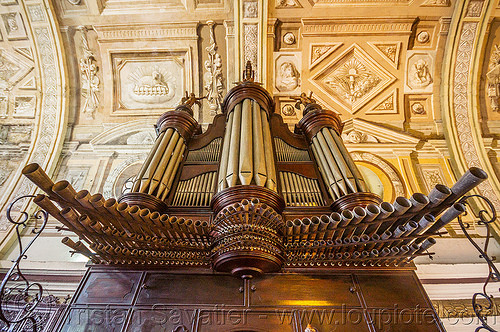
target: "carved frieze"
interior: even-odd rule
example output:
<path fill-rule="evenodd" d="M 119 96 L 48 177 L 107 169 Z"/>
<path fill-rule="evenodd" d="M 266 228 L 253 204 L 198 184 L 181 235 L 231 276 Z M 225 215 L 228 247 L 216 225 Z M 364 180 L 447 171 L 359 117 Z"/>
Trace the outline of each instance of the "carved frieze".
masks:
<path fill-rule="evenodd" d="M 484 0 L 473 0 L 471 1 L 470 1 L 467 9 L 467 13 L 466 16 L 469 17 L 480 17 L 481 15 L 482 10 L 484 2 Z"/>
<path fill-rule="evenodd" d="M 303 36 L 317 36 L 340 35 L 388 35 L 386 34 L 410 35 L 412 31 L 412 27 L 414 23 L 415 19 L 408 19 L 392 18 L 388 20 L 384 18 L 376 18 L 364 20 L 354 19 L 314 19 L 304 18 L 302 20 L 304 27 L 303 32 Z"/>
<path fill-rule="evenodd" d="M 27 7 L 31 17 L 31 20 L 34 22 L 43 22 L 45 19 L 45 15 L 41 6 L 42 5 L 36 4 L 34 5 L 30 5 Z"/>
<path fill-rule="evenodd" d="M 166 40 L 174 38 L 175 39 L 191 39 L 196 40 L 198 39 L 197 28 L 197 24 L 189 23 L 166 23 L 162 24 L 155 24 L 153 28 L 150 24 L 134 24 L 133 27 L 129 25 L 98 25 L 92 26 L 97 33 L 99 42 L 106 42 L 125 40 Z"/>
<path fill-rule="evenodd" d="M 357 45 L 355 43 L 335 59 L 325 66 L 315 75 L 309 80 L 323 92 L 344 108 L 351 113 L 355 113 L 369 101 L 394 81 L 395 77 L 380 65 L 370 56 Z"/>
<path fill-rule="evenodd" d="M 379 4 L 405 4 L 411 1 L 412 0 L 312 0 L 316 5 L 325 6 L 331 5 L 350 4 L 361 4 L 366 5 L 367 3 L 370 4 L 374 5 Z"/>
<path fill-rule="evenodd" d="M 406 80 L 405 91 L 407 93 L 426 93 L 432 92 L 434 79 L 434 52 L 408 51 L 407 54 Z"/>
<path fill-rule="evenodd" d="M 300 92 L 301 80 L 301 53 L 295 52 L 291 52 L 287 53 L 283 52 L 279 52 L 275 54 L 274 68 L 275 70 L 275 82 L 274 86 L 276 94 L 289 95 L 297 94 Z"/>
<path fill-rule="evenodd" d="M 415 146 L 421 140 L 405 133 L 389 129 L 375 123 L 373 123 L 357 118 L 353 118 L 344 122 L 343 136 L 342 137 L 346 139 L 349 137 L 353 138 L 349 141 L 352 143 L 373 142 L 392 144 L 402 144 L 410 146 Z M 354 139 L 360 136 L 356 132 L 363 133 L 363 137 L 367 139 Z M 349 136 L 351 132 L 355 133 Z"/>
<path fill-rule="evenodd" d="M 418 167 L 424 180 L 424 184 L 428 192 L 429 192 L 434 188 L 436 184 L 442 184 L 447 182 L 444 179 L 444 175 L 443 171 L 439 165 L 431 164 L 419 164 Z"/>

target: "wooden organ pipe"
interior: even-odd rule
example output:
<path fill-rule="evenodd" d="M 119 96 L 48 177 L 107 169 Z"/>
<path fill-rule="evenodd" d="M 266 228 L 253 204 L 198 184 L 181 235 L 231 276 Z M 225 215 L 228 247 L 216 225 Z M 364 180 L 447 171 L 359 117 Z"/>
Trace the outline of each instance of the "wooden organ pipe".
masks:
<path fill-rule="evenodd" d="M 258 185 L 276 191 L 276 187 L 277 183 L 269 121 L 266 113 L 256 101 L 252 99 L 246 98 L 236 104 L 227 117 L 226 130 L 225 134 L 218 178 L 217 191 L 238 185 Z"/>

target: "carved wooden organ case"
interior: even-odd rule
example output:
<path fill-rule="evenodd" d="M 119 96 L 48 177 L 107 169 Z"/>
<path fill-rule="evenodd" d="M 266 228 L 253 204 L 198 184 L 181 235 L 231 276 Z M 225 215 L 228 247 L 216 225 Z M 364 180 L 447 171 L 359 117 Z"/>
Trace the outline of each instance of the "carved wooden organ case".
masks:
<path fill-rule="evenodd" d="M 227 93 L 222 106 L 222 111 L 204 133 L 193 116 L 191 108 L 198 100 L 193 96 L 185 99 L 175 110 L 164 113 L 157 122 L 157 138 L 150 153 L 136 177 L 131 191 L 118 198 L 105 198 L 100 194 L 91 195 L 87 190 L 76 192 L 67 181 L 52 182 L 37 164 L 28 165 L 22 172 L 46 193 L 37 196 L 33 201 L 81 238 L 77 243 L 66 237 L 63 242 L 75 250 L 87 256 L 96 264 L 121 265 L 209 268 L 219 272 L 229 272 L 238 277 L 252 277 L 266 273 L 287 270 L 335 269 L 360 267 L 378 269 L 411 268 L 413 258 L 424 254 L 435 242 L 434 237 L 442 227 L 465 211 L 464 206 L 455 201 L 487 177 L 482 170 L 473 167 L 451 189 L 439 184 L 427 195 L 416 193 L 409 198 L 399 197 L 392 203 L 382 201 L 380 197 L 368 191 L 364 180 L 341 140 L 342 122 L 336 113 L 324 109 L 303 94 L 297 101 L 297 107 L 303 107 L 304 115 L 292 133 L 275 112 L 272 96 L 254 80 L 251 66 L 246 67 L 243 81 Z"/>

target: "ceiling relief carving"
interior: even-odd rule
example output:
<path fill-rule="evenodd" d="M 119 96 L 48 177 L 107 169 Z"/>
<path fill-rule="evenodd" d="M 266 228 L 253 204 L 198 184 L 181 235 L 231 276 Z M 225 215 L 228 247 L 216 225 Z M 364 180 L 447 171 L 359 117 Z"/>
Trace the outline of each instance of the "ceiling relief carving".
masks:
<path fill-rule="evenodd" d="M 36 109 L 36 96 L 15 96 L 14 105 L 14 112 L 13 116 L 16 118 L 24 117 L 27 118 L 34 118 Z"/>
<path fill-rule="evenodd" d="M 375 51 L 388 61 L 395 69 L 398 69 L 399 64 L 399 60 L 401 49 L 401 42 L 396 42 L 392 43 L 388 42 L 368 42 L 369 45 L 373 47 Z"/>
<path fill-rule="evenodd" d="M 33 68 L 33 63 L 24 59 L 20 56 L 13 52 L 6 50 L 0 49 L 0 89 L 10 90 L 30 72 Z"/>
<path fill-rule="evenodd" d="M 370 100 L 393 82 L 395 81 L 395 77 L 381 66 L 376 63 L 374 59 L 365 52 L 358 45 L 354 44 L 339 56 L 324 67 L 315 75 L 310 79 L 312 83 L 346 110 L 351 113 L 355 113 Z"/>
<path fill-rule="evenodd" d="M 334 43 L 310 43 L 310 54 L 309 69 L 314 67 L 331 54 L 338 48 L 344 44 L 340 42 Z"/>
<path fill-rule="evenodd" d="M 4 24 L 7 34 L 7 38 L 10 40 L 23 39 L 27 39 L 26 31 L 21 16 L 19 12 L 1 14 L 2 20 Z"/>
<path fill-rule="evenodd" d="M 301 53 L 291 53 L 279 52 L 281 53 L 275 53 L 274 71 L 275 69 L 275 84 L 274 88 L 276 94 L 285 95 L 295 95 L 300 93 L 301 79 Z"/>
<path fill-rule="evenodd" d="M 128 25 L 98 25 L 93 27 L 97 35 L 97 40 L 102 68 L 102 81 L 111 83 L 102 85 L 102 93 L 103 99 L 99 108 L 106 112 L 102 116 L 135 116 L 160 115 L 166 110 L 174 108 L 180 100 L 186 91 L 200 95 L 200 90 L 203 86 L 199 76 L 203 74 L 202 54 L 198 51 L 199 43 L 198 22 L 183 22 L 176 24 L 172 23 L 151 25 L 142 24 Z M 198 119 L 200 114 L 195 115 Z"/>
<path fill-rule="evenodd" d="M 59 156 L 58 152 L 63 140 L 67 120 L 65 102 L 62 97 L 65 86 L 65 67 L 62 62 L 58 33 L 59 31 L 52 19 L 51 8 L 33 0 L 25 8 L 14 4 L 0 8 L 1 18 L 0 30 L 6 38 L 0 44 L 0 112 L 2 119 L 1 131 L 7 131 L 7 141 L 2 145 L 1 154 L 8 159 L 0 161 L 11 172 L 9 178 L 3 185 L 0 205 L 3 210 L 12 197 L 32 193 L 33 188 L 29 181 L 20 180 L 20 170 L 26 162 L 36 162 L 42 165 L 51 173 Z M 5 231 L 10 227 L 3 211 L 0 215 L 0 230 Z M 12 208 L 18 212 L 25 203 L 20 203 Z M 35 116 L 40 120 L 32 121 Z M 34 60 L 32 54 L 38 54 Z"/>
<path fill-rule="evenodd" d="M 389 35 L 393 34 L 410 36 L 415 20 L 414 18 L 392 18 L 389 20 L 382 18 L 372 18 L 360 21 L 359 19 L 348 18 L 338 19 L 321 19 L 303 18 L 302 21 L 304 27 L 303 32 L 303 36 L 312 37 L 324 36 L 343 35 L 359 36 L 376 35 Z"/>
<path fill-rule="evenodd" d="M 426 92 L 432 92 L 433 87 L 434 59 L 434 53 L 417 51 L 407 51 L 407 65 L 405 93 Z"/>
<path fill-rule="evenodd" d="M 398 112 L 398 98 L 397 89 L 394 89 L 394 90 L 384 97 L 382 97 L 382 102 L 378 103 L 374 108 L 366 112 L 366 114 L 397 114 Z"/>
<path fill-rule="evenodd" d="M 156 56 L 151 54 L 142 56 L 119 54 L 112 54 L 114 67 L 116 70 L 116 108 L 117 112 L 126 112 L 127 110 L 140 111 L 146 109 L 173 109 L 183 95 L 183 93 L 186 89 L 186 72 L 184 67 L 186 62 L 186 52 L 178 52 L 170 54 L 165 54 L 162 56 Z"/>

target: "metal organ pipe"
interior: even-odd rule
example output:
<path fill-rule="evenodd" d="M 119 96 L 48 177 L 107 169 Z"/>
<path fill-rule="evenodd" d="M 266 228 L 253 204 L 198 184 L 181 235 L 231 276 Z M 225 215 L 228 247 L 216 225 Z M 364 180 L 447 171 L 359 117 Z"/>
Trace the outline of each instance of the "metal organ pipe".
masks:
<path fill-rule="evenodd" d="M 270 129 L 267 114 L 254 99 L 246 98 L 235 105 L 228 115 L 224 140 L 217 187 L 218 191 L 238 185 L 256 185 L 266 187 L 276 192 L 276 174 Z"/>
<path fill-rule="evenodd" d="M 366 185 L 360 173 L 337 134 L 332 128 L 322 128 L 312 139 L 312 148 L 313 154 L 318 163 L 319 168 L 322 176 L 329 189 L 329 192 L 334 200 L 350 193 L 361 192 L 366 191 Z"/>
<path fill-rule="evenodd" d="M 175 110 L 164 113 L 158 120 L 156 126 L 158 133 L 155 143 L 144 163 L 137 175 L 132 186 L 131 192 L 125 194 L 120 197 L 119 203 L 125 202 L 130 205 L 137 205 L 143 208 L 147 208 L 152 211 L 165 212 L 167 207 L 165 201 L 170 192 L 187 147 L 188 142 L 195 133 L 201 133 L 201 128 L 193 117 L 191 106 L 199 100 L 193 95 L 182 99 L 181 103 Z"/>

